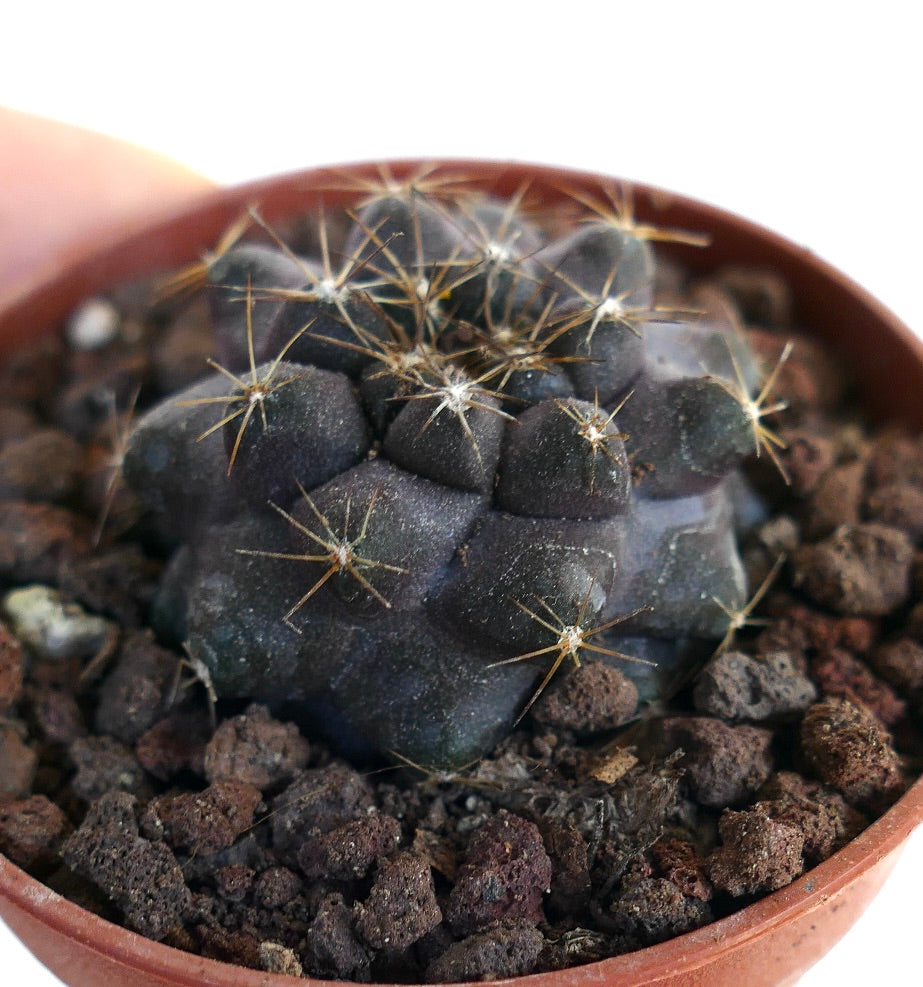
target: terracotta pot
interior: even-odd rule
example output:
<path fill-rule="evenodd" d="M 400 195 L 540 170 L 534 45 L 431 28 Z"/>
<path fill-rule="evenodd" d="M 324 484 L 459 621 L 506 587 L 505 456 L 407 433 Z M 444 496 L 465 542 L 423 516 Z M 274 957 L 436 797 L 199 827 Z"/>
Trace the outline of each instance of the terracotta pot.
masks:
<path fill-rule="evenodd" d="M 846 932 L 884 882 L 909 834 L 923 819 L 923 780 L 849 845 L 787 887 L 730 916 L 694 932 L 635 953 L 562 972 L 520 979 L 522 987 L 659 984 L 687 987 L 691 985 L 745 983 L 749 986 L 791 984 Z M 711 234 L 711 246 L 683 253 L 683 262 L 702 273 L 729 261 L 777 270 L 792 287 L 795 321 L 832 346 L 856 372 L 862 399 L 871 414 L 923 428 L 923 346 L 896 317 L 852 282 L 805 250 L 762 228 L 718 209 L 658 190 L 635 186 L 635 212 L 639 219 Z M 78 301 L 126 278 L 167 269 L 199 257 L 248 204 L 257 203 L 269 221 L 314 206 L 322 190 L 327 204 L 345 197 L 343 174 L 377 176 L 377 165 L 354 165 L 299 173 L 210 194 L 175 217 L 139 231 L 117 245 L 88 246 L 85 256 L 0 314 L 0 354 L 55 327 Z M 0 856 L 0 915 L 42 962 L 73 987 L 147 987 L 153 985 L 280 987 L 305 981 L 238 968 L 180 952 L 106 922 L 53 893 Z M 601 176 L 522 165 L 459 161 L 441 165 L 447 172 L 469 174 L 500 195 L 511 195 L 528 179 L 531 193 L 544 195 L 551 202 L 563 199 L 568 189 L 597 190 Z M 395 176 L 415 171 L 420 162 L 391 163 Z"/>

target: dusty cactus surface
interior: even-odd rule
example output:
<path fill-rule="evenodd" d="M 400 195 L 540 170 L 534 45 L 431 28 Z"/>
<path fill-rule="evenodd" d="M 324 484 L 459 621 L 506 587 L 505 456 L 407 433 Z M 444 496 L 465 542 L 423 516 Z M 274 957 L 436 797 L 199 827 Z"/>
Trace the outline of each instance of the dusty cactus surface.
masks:
<path fill-rule="evenodd" d="M 761 513 L 738 468 L 746 457 L 773 452 L 775 436 L 760 420 L 774 409 L 770 384 L 727 311 L 715 306 L 668 307 L 655 302 L 657 271 L 651 240 L 696 237 L 637 225 L 617 195 L 572 203 L 553 216 L 530 208 L 526 189 L 509 200 L 495 199 L 462 182 L 421 181 L 366 188 L 347 210 L 310 217 L 313 243 L 295 246 L 253 214 L 248 239 L 228 240 L 188 277 L 203 282 L 215 335 L 211 372 L 140 416 L 126 441 L 123 476 L 177 548 L 163 591 L 161 633 L 186 645 L 207 671 L 218 696 L 300 703 L 327 734 L 354 750 L 384 750 L 425 766 L 454 767 L 480 757 L 509 731 L 562 665 L 593 655 L 634 677 L 645 700 L 661 696 L 734 628 L 748 597 L 736 536 Z"/>

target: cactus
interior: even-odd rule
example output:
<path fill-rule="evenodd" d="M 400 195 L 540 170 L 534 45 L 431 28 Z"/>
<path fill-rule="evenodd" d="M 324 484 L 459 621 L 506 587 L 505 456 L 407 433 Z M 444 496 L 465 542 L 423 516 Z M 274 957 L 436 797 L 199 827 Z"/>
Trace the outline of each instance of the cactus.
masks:
<path fill-rule="evenodd" d="M 391 751 L 412 762 L 448 769 L 480 756 L 519 721 L 564 662 L 579 664 L 582 653 L 620 666 L 648 699 L 733 632 L 736 616 L 745 612 L 747 587 L 735 537 L 744 458 L 778 443 L 761 419 L 777 409 L 738 328 L 728 320 L 658 308 L 654 299 L 655 239 L 685 237 L 632 223 L 625 210 L 582 199 L 583 220 L 553 232 L 526 208 L 526 189 L 501 202 L 466 186 L 412 181 L 365 189 L 335 240 L 329 216 L 319 216 L 318 255 L 301 257 L 256 215 L 269 243 L 228 240 L 201 267 L 216 334 L 213 374 L 149 411 L 136 423 L 123 457 L 124 478 L 153 511 L 178 551 L 163 588 L 170 638 L 185 640 L 221 696 L 300 703 L 328 733 L 360 749 Z"/>

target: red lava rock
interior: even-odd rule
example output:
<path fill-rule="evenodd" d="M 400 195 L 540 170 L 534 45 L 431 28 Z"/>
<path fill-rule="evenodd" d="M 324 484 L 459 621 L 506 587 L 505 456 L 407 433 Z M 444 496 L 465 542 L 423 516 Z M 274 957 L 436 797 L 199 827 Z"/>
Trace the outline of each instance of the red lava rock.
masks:
<path fill-rule="evenodd" d="M 25 799 L 9 801 L 0 803 L 0 851 L 21 868 L 40 874 L 48 873 L 58 865 L 61 843 L 70 834 L 72 827 L 62 810 L 43 795 L 34 795 Z"/>
<path fill-rule="evenodd" d="M 842 526 L 827 539 L 816 544 L 802 546 L 793 554 L 794 581 L 814 602 L 840 613 L 874 617 L 888 614 L 906 601 L 909 592 L 910 566 L 914 551 L 905 533 L 889 526 L 870 523 Z"/>
<path fill-rule="evenodd" d="M 543 920 L 542 899 L 551 886 L 552 866 L 538 829 L 533 823 L 507 812 L 502 812 L 487 821 L 473 834 L 446 907 L 446 918 L 456 934 L 467 935 L 501 919 L 522 919 L 536 923 Z"/>
<path fill-rule="evenodd" d="M 687 896 L 672 882 L 665 879 L 648 877 L 631 884 L 611 905 L 608 917 L 617 932 L 642 945 L 651 945 L 692 930 L 710 921 L 712 917 L 711 911 L 706 901 Z"/>
<path fill-rule="evenodd" d="M 669 717 L 655 724 L 651 739 L 655 755 L 665 756 L 679 749 L 686 755 L 679 762 L 693 798 L 703 806 L 719 809 L 743 802 L 765 782 L 774 767 L 771 749 L 772 731 L 749 725 L 731 726 L 718 719 L 703 717 Z"/>
<path fill-rule="evenodd" d="M 130 544 L 115 546 L 103 551 L 98 550 L 88 557 L 66 558 L 57 571 L 57 583 L 61 591 L 72 597 L 94 613 L 103 614 L 118 620 L 123 627 L 139 627 L 148 605 L 155 592 L 161 565 L 147 557 L 138 546 Z"/>
<path fill-rule="evenodd" d="M 179 924 L 189 903 L 189 894 L 175 858 L 165 844 L 150 842 L 140 836 L 134 813 L 136 800 L 126 792 L 110 792 L 92 805 L 79 829 L 65 841 L 62 851 L 63 860 L 72 870 L 96 884 L 119 908 L 129 926 L 155 940 L 163 939 L 172 928 Z"/>
<path fill-rule="evenodd" d="M 215 881 L 216 889 L 221 897 L 229 901 L 238 902 L 242 901 L 253 886 L 255 872 L 250 868 L 242 864 L 231 864 L 215 869 Z"/>
<path fill-rule="evenodd" d="M 302 880 L 295 872 L 285 867 L 270 867 L 261 873 L 256 879 L 254 886 L 254 899 L 259 906 L 268 909 L 276 909 L 285 905 L 296 897 L 302 890 Z"/>
<path fill-rule="evenodd" d="M 198 935 L 203 956 L 223 962 L 256 969 L 262 969 L 260 954 L 260 940 L 250 932 L 242 929 L 227 930 L 212 926 L 200 925 L 195 930 Z"/>
<path fill-rule="evenodd" d="M 206 745 L 211 735 L 211 730 L 207 715 L 204 711 L 182 711 L 173 713 L 153 724 L 137 741 L 135 748 L 136 757 L 145 770 L 160 781 L 169 781 L 183 770 L 189 770 L 204 778 L 204 758 Z"/>
<path fill-rule="evenodd" d="M 909 697 L 914 698 L 923 692 L 923 645 L 909 637 L 903 637 L 881 645 L 873 651 L 870 660 L 872 667 L 884 679 Z"/>
<path fill-rule="evenodd" d="M 32 343 L 25 345 L 5 354 L 0 365 L 0 392 L 5 400 L 26 406 L 43 404 L 56 389 L 61 377 L 64 347 L 61 338 L 56 335 L 49 334 Z"/>
<path fill-rule="evenodd" d="M 877 621 L 859 617 L 845 617 L 835 621 L 836 629 L 843 647 L 849 651 L 865 655 L 871 648 L 879 635 L 879 626 Z"/>
<path fill-rule="evenodd" d="M 781 436 L 787 447 L 781 451 L 780 456 L 789 476 L 793 492 L 802 498 L 810 495 L 817 487 L 822 478 L 833 466 L 835 461 L 835 451 L 833 441 L 828 437 L 819 435 L 806 429 L 786 429 L 781 432 Z"/>
<path fill-rule="evenodd" d="M 532 712 L 533 719 L 542 727 L 555 730 L 568 729 L 580 735 L 587 735 L 616 728 L 629 720 L 637 710 L 638 694 L 636 685 L 616 668 L 596 659 L 584 659 L 579 667 L 571 670 L 550 688 L 545 690 L 534 706 Z"/>
<path fill-rule="evenodd" d="M 693 701 L 697 710 L 705 714 L 730 720 L 770 721 L 804 711 L 816 697 L 816 690 L 812 682 L 799 672 L 797 660 L 788 651 L 776 651 L 753 657 L 738 651 L 725 651 L 711 659 L 697 677 L 693 693 Z"/>
<path fill-rule="evenodd" d="M 497 923 L 452 945 L 426 967 L 425 980 L 429 983 L 449 983 L 499 979 L 523 976 L 533 971 L 545 944 L 544 938 L 531 922 L 521 919 L 509 919 Z"/>
<path fill-rule="evenodd" d="M 839 791 L 848 802 L 862 809 L 881 811 L 903 792 L 904 783 L 897 756 L 890 744 L 890 738 L 870 711 L 845 699 L 832 698 L 812 706 L 805 715 L 801 729 L 801 747 L 806 762 L 819 779 Z"/>
<path fill-rule="evenodd" d="M 912 608 L 905 623 L 905 630 L 909 637 L 920 643 L 923 643 L 923 600 L 915 604 Z"/>
<path fill-rule="evenodd" d="M 17 442 L 32 432 L 42 427 L 40 420 L 34 411 L 22 405 L 7 403 L 5 397 L 0 399 L 0 450 L 11 442 Z"/>
<path fill-rule="evenodd" d="M 923 486 L 923 437 L 913 437 L 899 430 L 894 429 L 885 431 L 876 436 L 869 465 L 870 482 L 873 488 L 877 488 L 894 483 L 907 483 L 918 486 Z"/>
<path fill-rule="evenodd" d="M 400 851 L 382 861 L 368 897 L 356 906 L 355 928 L 365 942 L 377 949 L 402 950 L 414 943 L 442 921 L 442 913 L 437 902 L 430 866 L 424 858 L 412 851 Z"/>
<path fill-rule="evenodd" d="M 374 864 L 394 850 L 400 838 L 400 825 L 396 819 L 384 813 L 374 813 L 346 823 L 326 833 L 320 833 L 306 841 L 298 852 L 297 858 L 300 869 L 307 877 L 337 880 L 348 880 L 364 876 Z"/>
<path fill-rule="evenodd" d="M 0 716 L 4 716 L 16 703 L 20 697 L 23 677 L 23 650 L 21 645 L 6 626 L 0 621 Z"/>
<path fill-rule="evenodd" d="M 314 975 L 325 977 L 347 978 L 357 981 L 367 980 L 370 961 L 369 951 L 359 939 L 354 929 L 352 912 L 338 892 L 325 897 L 321 902 L 316 915 L 307 930 L 304 942 L 306 958 Z"/>
<path fill-rule="evenodd" d="M 803 855 L 810 866 L 816 865 L 855 837 L 867 824 L 865 817 L 847 803 L 839 793 L 815 781 L 811 781 L 793 771 L 782 771 L 773 775 L 759 792 L 760 804 L 773 819 L 794 826 L 804 837 Z"/>
<path fill-rule="evenodd" d="M 796 410 L 807 409 L 830 410 L 836 407 L 843 395 L 848 376 L 824 346 L 811 338 L 788 330 L 782 333 L 756 328 L 747 328 L 747 339 L 765 366 L 771 368 L 776 366 L 786 343 L 792 341 L 794 346 L 791 356 L 781 368 L 776 381 L 775 393 L 784 395 L 790 407 Z"/>
<path fill-rule="evenodd" d="M 757 805 L 750 809 L 742 811 L 725 810 L 719 821 L 719 831 L 722 844 L 708 859 L 707 865 L 710 878 L 716 888 L 736 897 L 773 891 L 788 884 L 804 870 L 803 848 L 804 837 L 795 826 L 773 819 L 762 805 Z"/>
<path fill-rule="evenodd" d="M 791 325 L 792 301 L 790 287 L 780 274 L 760 268 L 737 265 L 727 265 L 716 272 L 713 278 L 719 289 L 729 294 L 740 310 L 741 317 L 749 323 L 780 329 Z"/>
<path fill-rule="evenodd" d="M 296 725 L 279 721 L 272 718 L 267 707 L 253 703 L 243 714 L 224 721 L 219 727 L 206 747 L 204 764 L 205 774 L 210 782 L 229 780 L 245 781 L 263 790 L 288 781 L 307 764 L 309 753 L 308 743 L 300 734 Z"/>
<path fill-rule="evenodd" d="M 705 863 L 691 843 L 675 838 L 662 838 L 655 843 L 651 849 L 652 857 L 657 868 L 664 878 L 674 884 L 685 896 L 705 901 L 710 900 L 714 891 L 706 874 Z"/>
<path fill-rule="evenodd" d="M 0 499 L 34 501 L 39 500 L 54 503 L 63 503 L 75 493 L 82 478 L 84 466 L 83 448 L 70 436 L 57 428 L 40 428 L 15 441 L 10 441 L 0 449 Z"/>
<path fill-rule="evenodd" d="M 179 659 L 174 653 L 157 645 L 149 633 L 140 631 L 131 634 L 123 640 L 116 662 L 101 684 L 94 725 L 98 732 L 110 735 L 131 745 L 140 738 L 164 712 L 165 701 L 177 669 Z"/>
<path fill-rule="evenodd" d="M 284 863 L 295 862 L 297 853 L 303 844 L 318 832 L 325 833 L 367 814 L 374 804 L 370 784 L 357 772 L 343 762 L 333 762 L 323 768 L 304 771 L 292 784 L 273 800 L 271 818 L 273 846 L 276 853 Z"/>
<path fill-rule="evenodd" d="M 811 673 L 824 696 L 840 697 L 865 706 L 886 726 L 892 726 L 905 717 L 907 712 L 906 703 L 898 697 L 890 686 L 875 677 L 867 666 L 842 649 L 832 649 L 815 658 L 811 665 Z"/>
<path fill-rule="evenodd" d="M 758 643 L 760 653 L 767 653 L 768 648 L 763 642 L 778 636 L 791 638 L 800 650 L 812 649 L 823 652 L 835 648 L 842 648 L 851 652 L 864 654 L 870 650 L 878 636 L 878 621 L 869 618 L 848 616 L 835 616 L 815 610 L 802 604 L 793 604 L 783 607 L 772 622 L 765 638 L 762 635 Z"/>
<path fill-rule="evenodd" d="M 81 737 L 87 736 L 87 729 L 83 714 L 72 692 L 59 687 L 43 686 L 31 686 L 27 691 L 32 721 L 43 739 L 51 743 L 68 746 Z"/>
<path fill-rule="evenodd" d="M 923 485 L 913 485 L 909 483 L 893 483 L 876 488 L 869 496 L 866 502 L 866 513 L 870 520 L 893 526 L 905 530 L 912 540 L 918 544 L 923 540 Z"/>
<path fill-rule="evenodd" d="M 159 796 L 150 801 L 142 821 L 142 829 L 148 837 L 162 839 L 174 849 L 194 855 L 211 854 L 228 847 L 253 824 L 255 814 L 261 803 L 261 793 L 256 787 L 245 782 L 216 782 L 201 792 Z"/>
<path fill-rule="evenodd" d="M 808 501 L 802 526 L 804 537 L 808 540 L 817 540 L 827 536 L 842 524 L 857 525 L 861 519 L 861 510 L 864 493 L 865 464 L 861 460 L 833 467 L 820 478 Z"/>
<path fill-rule="evenodd" d="M 113 738 L 102 736 L 80 737 L 69 746 L 68 754 L 77 771 L 71 782 L 71 787 L 76 795 L 89 803 L 111 791 L 131 792 L 143 796 L 149 793 L 143 770 L 131 749 Z"/>
<path fill-rule="evenodd" d="M 30 792 L 35 774 L 38 760 L 36 752 L 24 741 L 23 736 L 25 732 L 16 721 L 0 721 L 0 800 L 25 798 Z"/>
<path fill-rule="evenodd" d="M 803 653 L 811 646 L 808 631 L 797 619 L 782 613 L 769 619 L 766 627 L 757 637 L 753 649 L 757 657 L 779 652 L 784 652 L 791 656 L 800 674 L 807 673 L 807 661 Z"/>
<path fill-rule="evenodd" d="M 587 842 L 573 823 L 568 821 L 542 820 L 539 825 L 544 846 L 552 865 L 552 873 L 547 905 L 550 911 L 567 916 L 581 913 L 588 905 L 591 892 Z"/>
<path fill-rule="evenodd" d="M 0 576 L 16 583 L 54 582 L 60 565 L 71 559 L 85 556 L 89 551 L 89 524 L 82 518 L 63 507 L 22 501 L 0 501 Z"/>

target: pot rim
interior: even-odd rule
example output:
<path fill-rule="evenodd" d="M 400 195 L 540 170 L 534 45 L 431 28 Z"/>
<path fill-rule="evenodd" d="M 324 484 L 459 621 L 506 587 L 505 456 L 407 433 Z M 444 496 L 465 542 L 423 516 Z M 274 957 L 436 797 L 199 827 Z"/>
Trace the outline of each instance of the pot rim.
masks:
<path fill-rule="evenodd" d="M 617 177 L 545 165 L 460 158 L 447 160 L 404 159 L 384 162 L 356 162 L 288 173 L 205 193 L 199 199 L 132 228 L 123 227 L 68 253 L 61 272 L 36 284 L 0 312 L 0 356 L 35 335 L 34 326 L 50 331 L 78 302 L 118 282 L 196 259 L 216 240 L 247 205 L 256 201 L 269 221 L 301 207 L 355 197 L 356 191 L 322 185 L 336 175 L 375 177 L 382 168 L 399 179 L 429 167 L 444 173 L 472 172 L 485 189 L 509 195 L 526 181 L 548 198 L 564 200 L 568 188 L 596 191 L 621 184 Z M 495 982 L 501 984 L 642 984 L 698 969 L 784 924 L 824 906 L 871 867 L 896 852 L 923 818 L 923 777 L 884 814 L 841 850 L 785 887 L 709 925 L 651 947 L 566 970 Z M 864 394 L 863 403 L 875 413 L 900 417 L 907 423 L 923 429 L 923 403 L 889 404 L 923 364 L 923 343 L 896 315 L 859 285 L 812 252 L 751 221 L 707 203 L 641 183 L 624 182 L 633 192 L 637 218 L 687 228 L 707 228 L 721 249 L 708 247 L 695 255 L 684 251 L 683 259 L 692 269 L 715 267 L 715 256 L 730 248 L 748 263 L 771 266 L 795 285 L 796 315 L 811 327 L 811 313 L 835 296 L 850 319 L 884 325 L 888 334 L 876 342 L 871 358 L 892 366 L 890 395 Z M 244 987 L 267 987 L 267 983 L 332 985 L 340 982 L 272 975 L 181 952 L 102 919 L 45 887 L 0 854 L 0 896 L 46 927 L 124 965 L 167 977 L 176 984 L 234 983 Z M 797 283 L 803 279 L 825 282 L 818 298 L 798 296 Z"/>

